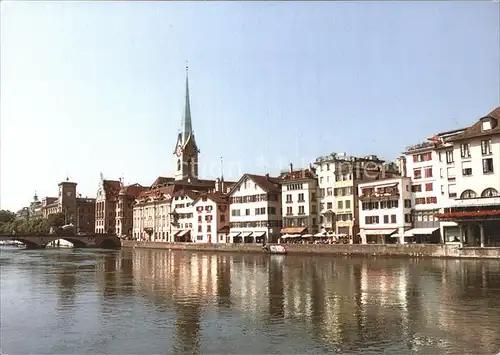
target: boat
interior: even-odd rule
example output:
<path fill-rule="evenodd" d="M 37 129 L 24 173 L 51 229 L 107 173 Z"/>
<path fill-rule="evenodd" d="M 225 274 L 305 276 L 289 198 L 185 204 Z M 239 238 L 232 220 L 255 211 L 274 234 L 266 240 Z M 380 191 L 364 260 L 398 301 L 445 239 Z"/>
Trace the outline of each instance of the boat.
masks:
<path fill-rule="evenodd" d="M 268 253 L 271 254 L 278 254 L 283 255 L 287 253 L 287 252 L 284 246 L 282 245 L 266 245 L 264 246 L 263 247 L 263 251 Z"/>

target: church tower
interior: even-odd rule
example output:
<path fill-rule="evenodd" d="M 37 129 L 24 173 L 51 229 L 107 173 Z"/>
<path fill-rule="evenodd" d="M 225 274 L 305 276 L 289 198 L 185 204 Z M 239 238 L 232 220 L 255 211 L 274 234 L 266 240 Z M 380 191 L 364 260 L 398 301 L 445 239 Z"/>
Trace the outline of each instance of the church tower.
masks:
<path fill-rule="evenodd" d="M 174 151 L 175 159 L 174 176 L 175 180 L 179 180 L 193 178 L 198 178 L 198 158 L 199 150 L 197 145 L 192 127 L 189 92 L 188 75 L 188 68 L 186 65 L 186 83 L 185 106 L 181 124 L 181 130 L 178 136 Z"/>

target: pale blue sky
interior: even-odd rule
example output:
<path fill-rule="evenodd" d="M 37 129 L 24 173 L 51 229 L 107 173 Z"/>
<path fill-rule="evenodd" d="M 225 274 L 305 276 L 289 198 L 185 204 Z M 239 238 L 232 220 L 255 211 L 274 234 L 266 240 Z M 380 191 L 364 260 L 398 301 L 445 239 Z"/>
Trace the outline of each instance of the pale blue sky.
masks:
<path fill-rule="evenodd" d="M 101 171 L 108 178 L 117 179 L 123 174 L 127 183 L 149 184 L 158 176 L 173 174 L 173 151 L 183 109 L 185 60 L 189 60 L 193 125 L 201 151 L 200 160 L 202 177 L 213 178 L 219 173 L 219 157 L 224 156 L 226 178 L 237 180 L 242 172 L 276 173 L 291 161 L 298 166 L 334 151 L 357 155 L 376 154 L 391 161 L 408 145 L 416 143 L 437 132 L 471 124 L 500 104 L 499 4 L 492 2 L 199 2 L 181 3 L 159 2 L 11 2 L 1 1 L 1 208 L 17 209 L 28 203 L 36 189 L 40 197 L 57 195 L 57 183 L 69 176 L 83 195 L 95 196 Z"/>

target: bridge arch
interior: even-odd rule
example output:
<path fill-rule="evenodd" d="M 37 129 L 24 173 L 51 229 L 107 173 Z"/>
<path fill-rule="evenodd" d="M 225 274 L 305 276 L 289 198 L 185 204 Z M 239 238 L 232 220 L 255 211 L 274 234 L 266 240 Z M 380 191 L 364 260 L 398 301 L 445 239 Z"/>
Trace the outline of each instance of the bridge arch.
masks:
<path fill-rule="evenodd" d="M 49 242 L 45 243 L 45 247 L 49 245 L 50 243 L 60 241 L 65 241 L 71 243 L 73 246 L 73 248 L 84 248 L 86 247 L 86 243 L 78 239 L 76 239 L 69 237 L 61 238 L 55 237 Z"/>
<path fill-rule="evenodd" d="M 121 244 L 119 238 L 109 238 L 102 240 L 97 246 L 98 248 L 107 249 L 116 249 L 121 247 Z"/>

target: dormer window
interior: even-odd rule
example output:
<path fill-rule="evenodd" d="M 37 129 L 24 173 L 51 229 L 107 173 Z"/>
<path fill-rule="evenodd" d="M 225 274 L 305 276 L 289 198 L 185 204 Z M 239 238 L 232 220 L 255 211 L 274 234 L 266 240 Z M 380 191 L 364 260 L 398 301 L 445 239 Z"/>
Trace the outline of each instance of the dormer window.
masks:
<path fill-rule="evenodd" d="M 482 121 L 481 125 L 482 131 L 492 130 L 492 124 L 491 119 L 486 119 Z"/>

